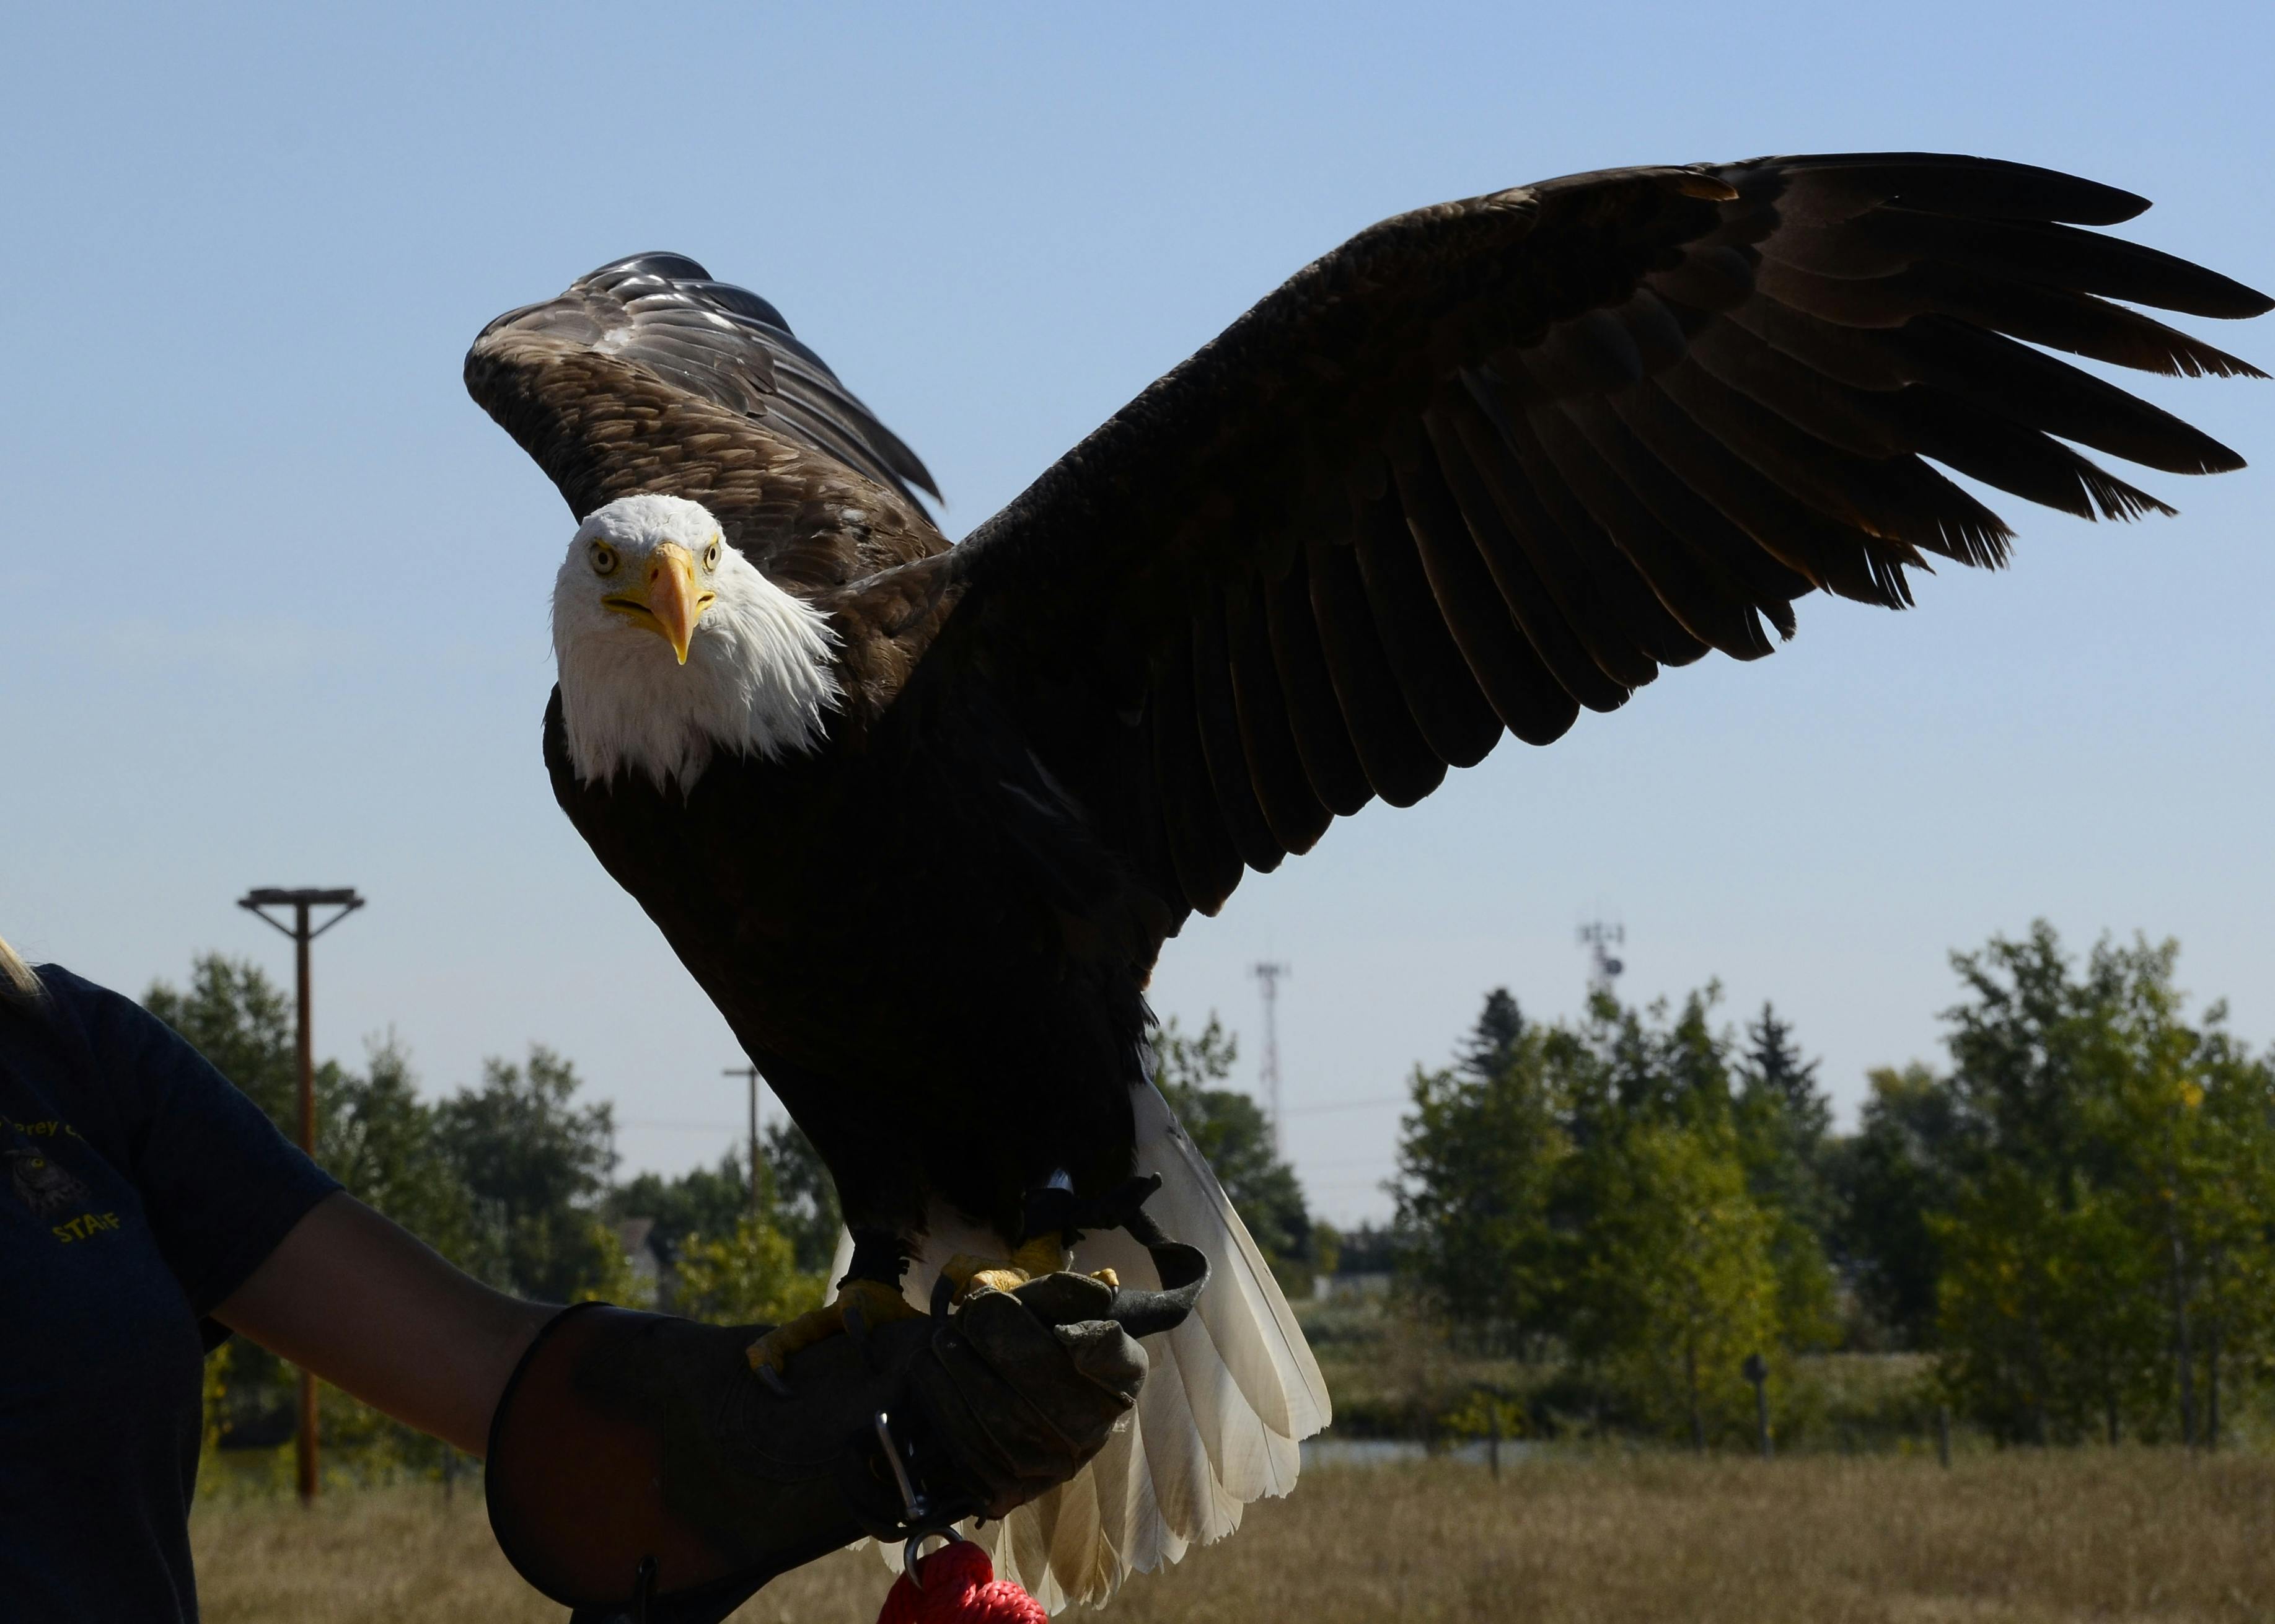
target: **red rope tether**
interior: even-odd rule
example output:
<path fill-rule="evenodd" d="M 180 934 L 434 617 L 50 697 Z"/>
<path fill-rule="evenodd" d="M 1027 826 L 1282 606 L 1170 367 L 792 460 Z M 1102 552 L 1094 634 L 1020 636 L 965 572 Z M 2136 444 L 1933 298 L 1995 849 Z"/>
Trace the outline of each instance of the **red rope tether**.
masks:
<path fill-rule="evenodd" d="M 921 1588 L 905 1573 L 896 1581 L 881 1612 L 879 1624 L 1047 1624 L 1047 1615 L 1039 1603 L 1015 1582 L 996 1579 L 986 1552 L 976 1543 L 958 1540 L 918 1560 L 916 1571 Z"/>

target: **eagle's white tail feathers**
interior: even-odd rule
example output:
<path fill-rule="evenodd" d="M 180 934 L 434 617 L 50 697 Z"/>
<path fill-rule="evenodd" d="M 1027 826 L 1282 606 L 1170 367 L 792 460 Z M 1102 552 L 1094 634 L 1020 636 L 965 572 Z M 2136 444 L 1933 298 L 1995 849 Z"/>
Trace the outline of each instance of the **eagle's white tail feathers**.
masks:
<path fill-rule="evenodd" d="M 1130 1572 L 1152 1570 L 1237 1530 L 1247 1502 L 1290 1492 L 1299 1471 L 1299 1442 L 1327 1425 L 1331 1405 L 1319 1368 L 1273 1275 L 1206 1164 L 1153 1086 L 1137 1092 L 1137 1171 L 1160 1174 L 1163 1184 L 1145 1210 L 1169 1236 L 1200 1248 L 1213 1272 L 1197 1311 L 1175 1331 L 1145 1340 L 1153 1367 L 1132 1416 L 1083 1473 L 995 1525 L 965 1530 L 989 1546 L 999 1574 L 1017 1579 L 1054 1613 L 1071 1602 L 1102 1603 Z M 941 1265 L 956 1253 L 997 1254 L 1001 1239 L 941 1212 L 903 1281 L 909 1300 L 925 1307 Z M 1111 1267 L 1126 1285 L 1159 1288 L 1150 1254 L 1119 1230 L 1087 1236 L 1076 1251 L 1076 1270 Z M 833 1278 L 850 1264 L 850 1237 L 842 1239 Z M 898 1565 L 898 1547 L 880 1547 L 888 1564 Z"/>

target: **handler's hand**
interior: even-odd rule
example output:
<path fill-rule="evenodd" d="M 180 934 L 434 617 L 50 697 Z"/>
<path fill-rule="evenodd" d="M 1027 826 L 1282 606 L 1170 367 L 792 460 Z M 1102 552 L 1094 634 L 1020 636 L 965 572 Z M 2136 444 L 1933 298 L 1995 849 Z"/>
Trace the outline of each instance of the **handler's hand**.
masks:
<path fill-rule="evenodd" d="M 1080 1470 L 1131 1409 L 1148 1367 L 1137 1335 L 1168 1328 L 1184 1318 L 1205 1275 L 1205 1265 L 1176 1293 L 1123 1292 L 1074 1273 L 1039 1277 L 1010 1294 L 979 1291 L 951 1317 L 912 1318 L 820 1342 L 791 1358 L 785 1398 L 752 1376 L 744 1351 L 762 1327 L 718 1327 L 600 1306 L 564 1311 L 531 1350 L 498 1408 L 488 1458 L 488 1506 L 501 1546 L 531 1584 L 594 1620 L 616 1616 L 646 1583 L 652 1620 L 699 1624 L 722 1618 L 766 1580 L 866 1533 L 891 1540 L 910 1533 L 902 1492 L 873 1424 L 882 1412 L 932 1527 L 967 1515 L 1001 1516 Z"/>
<path fill-rule="evenodd" d="M 973 1295 L 910 1366 L 910 1386 L 942 1446 L 979 1500 L 979 1514 L 996 1519 L 1075 1475 L 1096 1454 L 1131 1408 L 1149 1367 L 1145 1350 L 1112 1316 L 1117 1290 L 1085 1275 L 1056 1273 L 1030 1281 L 1009 1294 L 984 1290 Z"/>

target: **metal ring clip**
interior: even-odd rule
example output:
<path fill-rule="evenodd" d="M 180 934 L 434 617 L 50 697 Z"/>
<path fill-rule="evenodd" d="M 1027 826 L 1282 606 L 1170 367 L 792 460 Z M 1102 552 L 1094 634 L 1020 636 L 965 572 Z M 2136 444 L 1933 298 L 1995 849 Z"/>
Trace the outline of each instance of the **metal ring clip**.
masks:
<path fill-rule="evenodd" d="M 950 1543 L 961 1542 L 964 1537 L 954 1525 L 955 1519 L 935 1526 L 926 1526 L 931 1511 L 916 1491 L 890 1430 L 888 1413 L 881 1410 L 874 1415 L 873 1428 L 892 1471 L 903 1504 L 905 1526 L 911 1530 L 903 1544 L 903 1572 L 913 1588 L 923 1590 L 918 1568 L 925 1541 L 941 1537 Z"/>

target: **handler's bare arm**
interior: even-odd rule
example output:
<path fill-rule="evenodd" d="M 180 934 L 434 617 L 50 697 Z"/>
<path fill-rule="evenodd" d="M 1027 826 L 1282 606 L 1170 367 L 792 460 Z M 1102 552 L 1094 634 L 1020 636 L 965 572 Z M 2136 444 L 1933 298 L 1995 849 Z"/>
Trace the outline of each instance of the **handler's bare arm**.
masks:
<path fill-rule="evenodd" d="M 484 1453 L 492 1412 L 520 1355 L 558 1308 L 518 1300 L 476 1282 L 395 1223 L 343 1192 L 318 1203 L 215 1315 L 231 1328 L 405 1423 L 477 1454 Z"/>

